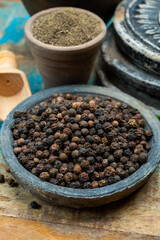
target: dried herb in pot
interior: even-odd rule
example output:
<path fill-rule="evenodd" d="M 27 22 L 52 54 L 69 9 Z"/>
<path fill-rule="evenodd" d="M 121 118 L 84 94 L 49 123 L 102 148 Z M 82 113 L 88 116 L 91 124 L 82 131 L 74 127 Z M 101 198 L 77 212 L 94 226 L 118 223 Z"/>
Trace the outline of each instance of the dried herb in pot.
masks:
<path fill-rule="evenodd" d="M 42 16 L 36 19 L 32 27 L 32 33 L 35 38 L 44 43 L 56 46 L 74 46 L 78 45 L 83 44 L 93 39 L 101 33 L 102 29 L 101 22 L 97 19 L 91 15 L 87 13 L 76 10 L 78 9 L 70 8 L 66 8 L 64 9 L 58 10 Z"/>
<path fill-rule="evenodd" d="M 54 94 L 53 96 L 28 111 L 14 112 L 15 123 L 11 128 L 14 137 L 13 150 L 19 161 L 26 169 L 43 181 L 47 181 L 53 184 L 65 187 L 76 188 L 98 188 L 113 184 L 126 178 L 140 168 L 143 164 L 147 162 L 148 156 L 148 152 L 150 149 L 149 142 L 152 136 L 152 132 L 145 129 L 145 122 L 141 114 L 135 109 L 124 103 L 118 102 L 108 97 L 104 99 L 97 97 L 66 94 Z"/>

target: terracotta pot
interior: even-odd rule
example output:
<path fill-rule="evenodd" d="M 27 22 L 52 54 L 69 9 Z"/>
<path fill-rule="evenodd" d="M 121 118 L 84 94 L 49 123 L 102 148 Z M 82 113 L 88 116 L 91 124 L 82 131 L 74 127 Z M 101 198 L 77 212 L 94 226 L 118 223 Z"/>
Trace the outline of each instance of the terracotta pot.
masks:
<path fill-rule="evenodd" d="M 42 10 L 48 9 L 49 8 L 58 7 L 69 6 L 81 8 L 86 9 L 95 13 L 99 15 L 102 19 L 106 20 L 106 21 L 110 19 L 110 18 L 113 14 L 114 10 L 116 6 L 120 1 L 121 0 L 98 0 L 100 1 L 94 0 L 33 0 L 22 0 L 26 8 L 31 15 L 32 15 Z"/>
<path fill-rule="evenodd" d="M 27 22 L 25 26 L 25 36 L 33 56 L 34 56 L 46 88 L 52 87 L 60 85 L 70 84 L 87 83 L 94 65 L 97 54 L 104 40 L 106 33 L 106 28 L 105 24 L 102 19 L 101 19 L 96 15 L 92 13 L 82 9 L 78 9 L 78 11 L 85 12 L 100 20 L 102 25 L 102 31 L 97 37 L 90 41 L 84 44 L 76 46 L 66 47 L 55 46 L 43 43 L 33 37 L 31 30 L 33 22 L 39 17 L 47 14 L 51 12 L 56 11 L 63 8 L 53 8 L 46 10 L 42 11 L 32 16 Z"/>

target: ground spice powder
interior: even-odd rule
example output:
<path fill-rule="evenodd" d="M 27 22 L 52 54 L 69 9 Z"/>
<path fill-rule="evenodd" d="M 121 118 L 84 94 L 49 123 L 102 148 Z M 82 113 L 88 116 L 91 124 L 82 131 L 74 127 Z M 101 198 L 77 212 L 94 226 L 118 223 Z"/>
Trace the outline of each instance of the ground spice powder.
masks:
<path fill-rule="evenodd" d="M 73 46 L 83 44 L 93 39 L 100 34 L 102 30 L 101 23 L 101 22 L 92 16 L 90 14 L 79 11 L 73 8 L 66 8 L 48 14 L 40 17 L 37 19 L 35 21 L 32 28 L 32 33 L 35 38 L 44 43 L 56 46 Z"/>

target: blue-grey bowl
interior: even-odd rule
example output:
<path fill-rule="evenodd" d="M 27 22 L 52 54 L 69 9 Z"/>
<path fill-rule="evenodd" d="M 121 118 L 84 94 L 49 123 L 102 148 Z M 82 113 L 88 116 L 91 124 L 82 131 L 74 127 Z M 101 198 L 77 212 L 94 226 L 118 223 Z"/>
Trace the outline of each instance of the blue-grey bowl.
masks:
<path fill-rule="evenodd" d="M 130 194 L 144 184 L 147 179 L 153 174 L 160 160 L 160 122 L 156 117 L 144 104 L 132 97 L 119 91 L 96 86 L 80 85 L 73 85 L 71 86 L 66 86 L 49 89 L 33 95 L 21 103 L 14 109 L 9 114 L 3 124 L 0 137 L 2 154 L 6 162 L 12 173 L 19 183 L 27 190 L 33 194 L 38 196 L 43 199 L 52 203 L 65 206 L 79 208 L 100 206 L 110 202 L 115 201 Z M 48 98 L 55 93 L 79 93 L 83 95 L 96 95 L 100 97 L 109 96 L 119 101 L 124 102 L 137 109 L 144 117 L 146 124 L 146 129 L 151 129 L 153 133 L 153 136 L 150 142 L 151 148 L 149 155 L 148 161 L 135 172 L 127 178 L 117 183 L 100 188 L 94 189 L 75 189 L 54 185 L 48 182 L 44 182 L 25 169 L 19 162 L 14 154 L 12 145 L 13 143 L 13 136 L 10 127 L 13 123 L 13 112 L 16 110 L 26 110 L 31 108 L 35 105 Z"/>

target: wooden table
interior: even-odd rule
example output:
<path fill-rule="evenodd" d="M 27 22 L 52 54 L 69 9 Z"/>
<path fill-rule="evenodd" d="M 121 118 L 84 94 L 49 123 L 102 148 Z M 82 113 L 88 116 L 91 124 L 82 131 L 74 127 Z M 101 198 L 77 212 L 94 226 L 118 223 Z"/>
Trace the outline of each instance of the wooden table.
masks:
<path fill-rule="evenodd" d="M 142 188 L 130 196 L 120 201 L 99 208 L 93 209 L 78 210 L 55 206 L 51 206 L 47 203 L 26 192 L 21 186 L 13 188 L 10 187 L 7 182 L 0 184 L 0 240 L 73 240 L 92 240 L 96 239 L 107 240 L 154 240 L 152 239 L 160 240 L 160 167 Z M 20 64 L 20 68 L 26 72 L 29 79 L 32 92 L 33 93 L 43 88 L 42 81 L 37 70 L 33 59 L 23 37 L 23 26 L 28 16 L 21 3 L 15 2 L 10 3 L 6 1 L 0 1 L 0 45 L 0 49 L 8 49 L 12 50 L 18 55 L 18 59 Z M 5 171 L 5 164 L 0 154 L 0 173 L 4 174 L 7 179 L 12 178 L 11 174 Z M 35 200 L 43 207 L 38 210 L 33 210 L 30 206 L 30 202 Z"/>

